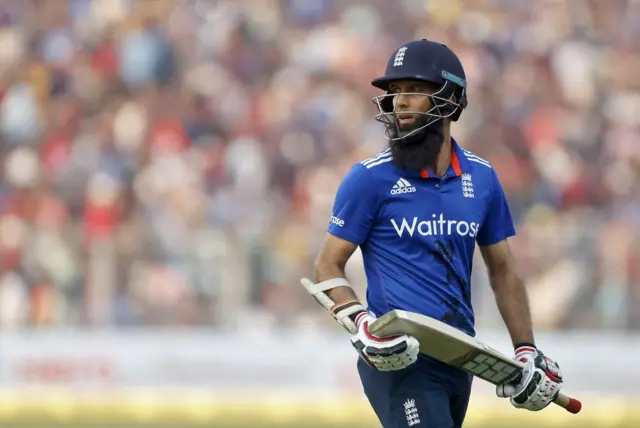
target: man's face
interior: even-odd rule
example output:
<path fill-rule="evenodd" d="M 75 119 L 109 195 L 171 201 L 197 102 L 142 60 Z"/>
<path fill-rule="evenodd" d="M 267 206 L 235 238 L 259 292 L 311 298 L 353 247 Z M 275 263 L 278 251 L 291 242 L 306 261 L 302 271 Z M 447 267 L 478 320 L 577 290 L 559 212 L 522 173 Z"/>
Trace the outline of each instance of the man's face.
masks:
<path fill-rule="evenodd" d="M 400 80 L 392 82 L 389 86 L 389 91 L 394 94 L 398 94 L 393 97 L 393 103 L 394 109 L 400 130 L 408 131 L 414 128 L 418 119 L 414 114 L 402 114 L 402 112 L 426 112 L 432 108 L 432 104 L 430 99 L 427 95 L 433 94 L 438 88 L 434 85 L 424 82 L 409 80 Z"/>
<path fill-rule="evenodd" d="M 423 114 L 414 113 L 424 113 L 432 109 L 433 105 L 428 95 L 435 93 L 439 88 L 435 85 L 424 82 L 409 80 L 396 80 L 389 85 L 389 93 L 396 94 L 393 98 L 393 106 L 398 127 L 394 136 L 401 139 L 392 139 L 388 142 L 392 152 L 394 162 L 400 169 L 417 170 L 427 167 L 433 168 L 444 140 L 443 121 L 437 120 L 425 128 L 428 118 Z"/>

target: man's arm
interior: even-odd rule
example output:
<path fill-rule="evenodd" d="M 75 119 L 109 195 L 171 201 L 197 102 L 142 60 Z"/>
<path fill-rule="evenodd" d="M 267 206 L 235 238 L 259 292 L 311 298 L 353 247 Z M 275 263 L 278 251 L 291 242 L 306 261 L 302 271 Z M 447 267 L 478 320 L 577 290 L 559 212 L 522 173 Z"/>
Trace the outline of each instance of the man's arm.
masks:
<path fill-rule="evenodd" d="M 341 182 L 337 191 L 324 245 L 315 261 L 315 279 L 302 278 L 301 283 L 316 300 L 331 313 L 334 318 L 351 333 L 356 334 L 358 315 L 367 313 L 365 307 L 360 303 L 345 276 L 345 265 L 357 247 L 367 240 L 377 214 L 377 188 L 369 170 L 363 164 L 355 164 Z"/>
<path fill-rule="evenodd" d="M 518 273 L 517 268 L 508 243 L 506 239 L 492 245 L 480 246 L 481 253 L 487 267 L 491 286 L 494 292 L 498 308 L 510 334 L 514 348 L 524 344 L 535 345 L 528 298 L 524 284 Z"/>
<path fill-rule="evenodd" d="M 419 345 L 416 338 L 405 335 L 400 335 L 384 338 L 378 338 L 371 334 L 368 329 L 369 324 L 375 320 L 374 316 L 366 310 L 345 278 L 345 265 L 357 247 L 357 244 L 328 233 L 324 244 L 315 262 L 315 285 L 304 277 L 301 282 L 320 304 L 330 311 L 335 320 L 351 333 L 351 343 L 364 361 L 371 367 L 381 371 L 401 370 L 414 363 L 418 359 Z"/>
<path fill-rule="evenodd" d="M 329 233 L 328 232 L 324 244 L 315 261 L 314 277 L 315 283 L 320 283 L 324 281 L 336 278 L 345 278 L 345 268 L 346 264 L 356 249 L 358 245 Z M 327 294 L 335 303 L 337 307 L 349 302 L 358 301 L 358 297 L 350 286 L 339 286 L 326 291 Z"/>
<path fill-rule="evenodd" d="M 515 234 L 515 229 L 505 195 L 495 172 L 493 171 L 493 196 L 490 201 L 483 226 L 476 238 L 489 273 L 489 277 L 499 310 L 508 330 L 514 346 L 515 358 L 527 367 L 514 378 L 496 387 L 496 394 L 501 397 L 510 397 L 513 407 L 539 410 L 547 406 L 561 389 L 562 383 L 562 375 L 556 363 L 537 349 L 535 344 L 527 292 L 517 270 L 507 239 Z"/>
<path fill-rule="evenodd" d="M 533 411 L 541 410 L 550 404 L 561 390 L 563 382 L 562 373 L 557 364 L 535 347 L 532 325 L 527 294 L 523 282 L 519 276 L 506 239 L 492 245 L 481 246 L 481 251 L 489 272 L 490 282 L 495 294 L 498 307 L 509 331 L 515 350 L 515 359 L 526 365 L 525 369 L 516 377 L 496 387 L 496 392 L 499 397 L 509 397 L 513 407 L 527 409 Z M 574 407 L 579 411 L 580 403 L 576 408 L 574 403 Z"/>

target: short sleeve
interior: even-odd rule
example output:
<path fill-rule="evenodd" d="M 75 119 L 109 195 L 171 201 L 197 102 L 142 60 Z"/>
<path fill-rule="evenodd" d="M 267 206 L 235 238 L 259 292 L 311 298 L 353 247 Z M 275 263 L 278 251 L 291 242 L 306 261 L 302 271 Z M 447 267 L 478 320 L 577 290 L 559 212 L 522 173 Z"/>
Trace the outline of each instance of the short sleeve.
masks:
<path fill-rule="evenodd" d="M 492 189 L 485 218 L 477 237 L 477 243 L 482 246 L 492 245 L 515 235 L 515 228 L 506 197 L 500 182 L 493 168 L 491 172 Z"/>
<path fill-rule="evenodd" d="M 365 242 L 374 222 L 377 210 L 377 194 L 374 182 L 368 169 L 360 164 L 355 164 L 343 179 L 337 191 L 335 199 L 331 218 L 329 223 L 328 232 L 336 236 L 359 245 Z"/>

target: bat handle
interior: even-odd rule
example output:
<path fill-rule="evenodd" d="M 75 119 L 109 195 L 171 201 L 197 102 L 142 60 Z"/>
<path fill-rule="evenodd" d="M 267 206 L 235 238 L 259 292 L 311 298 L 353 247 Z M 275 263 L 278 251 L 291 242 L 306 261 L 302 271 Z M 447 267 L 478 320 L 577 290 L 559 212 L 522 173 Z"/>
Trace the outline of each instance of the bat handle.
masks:
<path fill-rule="evenodd" d="M 564 408 L 571 413 L 575 414 L 579 413 L 582 407 L 582 403 L 578 400 L 567 396 L 561 393 L 559 393 L 553 401 L 556 404 Z"/>

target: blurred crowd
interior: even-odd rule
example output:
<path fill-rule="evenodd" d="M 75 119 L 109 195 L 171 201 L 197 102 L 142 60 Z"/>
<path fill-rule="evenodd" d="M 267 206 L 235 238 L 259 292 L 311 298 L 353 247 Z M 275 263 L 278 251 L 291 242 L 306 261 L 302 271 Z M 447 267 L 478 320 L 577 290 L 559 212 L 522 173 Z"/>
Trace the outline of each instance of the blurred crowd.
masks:
<path fill-rule="evenodd" d="M 458 143 L 493 163 L 507 192 L 519 234 L 511 244 L 529 291 L 537 329 L 640 329 L 640 9 L 640 1 L 481 0 L 3 0 L 0 11 L 0 328 L 49 328 L 63 326 L 201 325 L 224 328 L 332 326 L 332 321 L 300 287 L 299 277 L 312 275 L 314 258 L 324 239 L 336 188 L 352 164 L 386 148 L 382 125 L 372 120 L 376 110 L 370 99 L 379 93 L 369 82 L 382 73 L 392 50 L 405 41 L 423 37 L 445 43 L 461 56 L 469 82 L 469 106 L 453 129 Z M 473 296 L 479 328 L 502 324 L 480 258 L 474 268 Z M 364 299 L 365 284 L 358 252 L 346 271 Z"/>

